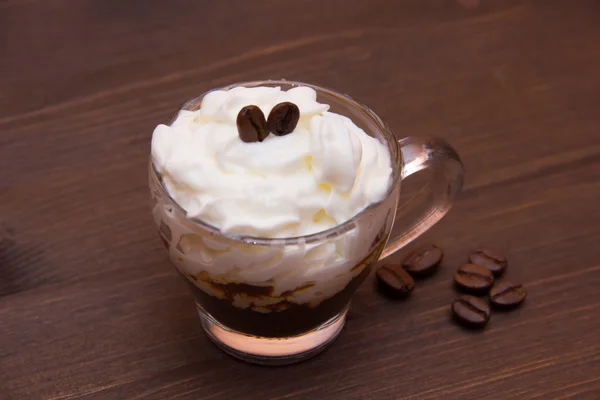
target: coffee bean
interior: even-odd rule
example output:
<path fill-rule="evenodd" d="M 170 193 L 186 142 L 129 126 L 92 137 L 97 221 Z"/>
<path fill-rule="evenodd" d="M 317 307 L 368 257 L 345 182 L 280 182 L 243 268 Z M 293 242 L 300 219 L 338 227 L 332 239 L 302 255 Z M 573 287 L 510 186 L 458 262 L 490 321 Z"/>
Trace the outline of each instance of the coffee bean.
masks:
<path fill-rule="evenodd" d="M 486 248 L 482 248 L 470 255 L 469 260 L 471 263 L 482 266 L 486 268 L 492 272 L 495 276 L 499 276 L 503 274 L 507 266 L 507 261 L 506 257 L 499 253 L 491 249 Z"/>
<path fill-rule="evenodd" d="M 283 102 L 274 106 L 267 119 L 268 130 L 278 136 L 286 135 L 294 131 L 300 118 L 300 112 L 298 106 L 290 102 Z"/>
<path fill-rule="evenodd" d="M 454 280 L 456 287 L 465 292 L 480 295 L 486 294 L 492 286 L 494 282 L 493 274 L 487 268 L 474 264 L 465 264 L 458 269 L 454 276 Z"/>
<path fill-rule="evenodd" d="M 411 293 L 414 288 L 415 283 L 412 277 L 399 265 L 393 266 L 383 266 L 378 269 L 376 273 L 376 276 L 378 280 L 380 290 L 385 293 L 394 297 L 406 297 Z"/>
<path fill-rule="evenodd" d="M 241 140 L 248 143 L 257 141 L 262 142 L 269 134 L 264 114 L 260 108 L 254 105 L 250 105 L 241 109 L 238 114 L 236 122 L 239 136 Z"/>
<path fill-rule="evenodd" d="M 458 298 L 453 302 L 451 307 L 454 319 L 463 326 L 471 328 L 482 328 L 488 323 L 490 316 L 490 309 L 487 303 L 481 299 L 473 296 L 463 295 Z"/>
<path fill-rule="evenodd" d="M 522 285 L 508 281 L 502 281 L 494 284 L 489 293 L 491 302 L 494 307 L 500 309 L 510 309 L 518 307 L 527 298 L 527 293 Z"/>
<path fill-rule="evenodd" d="M 402 262 L 402 267 L 408 272 L 414 276 L 427 276 L 433 274 L 437 269 L 443 257 L 443 251 L 438 247 L 432 244 L 424 246 L 412 251 Z"/>

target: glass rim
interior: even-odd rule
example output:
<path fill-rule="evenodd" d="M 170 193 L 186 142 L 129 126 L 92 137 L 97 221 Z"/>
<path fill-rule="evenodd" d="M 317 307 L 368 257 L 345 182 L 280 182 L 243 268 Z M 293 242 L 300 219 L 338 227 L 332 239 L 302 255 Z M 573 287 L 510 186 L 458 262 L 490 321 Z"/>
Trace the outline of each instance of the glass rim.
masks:
<path fill-rule="evenodd" d="M 385 196 L 381 201 L 371 204 L 349 219 L 340 224 L 325 230 L 306 235 L 280 238 L 267 238 L 235 233 L 224 233 L 217 227 L 196 217 L 188 218 L 186 210 L 170 196 L 150 154 L 150 172 L 157 181 L 162 195 L 167 197 L 177 210 L 181 212 L 190 221 L 206 230 L 212 235 L 219 236 L 249 244 L 266 246 L 308 244 L 323 241 L 321 240 L 335 238 L 353 229 L 356 221 L 383 202 L 394 192 L 400 180 L 400 173 L 403 161 L 402 156 L 397 146 L 397 139 L 387 124 L 370 108 L 347 95 L 328 88 L 302 82 L 280 79 L 278 80 L 260 80 L 234 83 L 209 90 L 200 95 L 185 102 L 165 124 L 171 125 L 180 111 L 185 109 L 187 105 L 197 102 L 211 92 L 218 90 L 228 90 L 236 87 L 275 86 L 279 85 L 296 86 L 305 86 L 314 89 L 318 94 L 323 93 L 336 98 L 342 102 L 360 111 L 368 117 L 377 127 L 386 140 L 385 144 L 390 151 L 393 142 L 396 146 L 397 154 L 395 166 L 392 159 L 392 182 L 389 186 Z"/>

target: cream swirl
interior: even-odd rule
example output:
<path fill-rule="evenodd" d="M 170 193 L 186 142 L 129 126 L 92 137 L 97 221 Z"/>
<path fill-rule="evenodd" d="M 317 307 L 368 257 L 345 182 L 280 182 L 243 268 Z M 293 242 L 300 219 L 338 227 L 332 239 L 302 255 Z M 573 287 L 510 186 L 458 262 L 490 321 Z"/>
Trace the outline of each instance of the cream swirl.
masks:
<path fill-rule="evenodd" d="M 196 217 L 217 227 L 224 233 L 239 233 L 262 237 L 287 237 L 311 234 L 336 226 L 348 220 L 372 203 L 383 200 L 389 187 L 392 171 L 390 156 L 387 147 L 376 139 L 368 135 L 348 118 L 328 111 L 330 106 L 316 102 L 316 92 L 308 87 L 298 87 L 285 91 L 277 87 L 238 87 L 227 91 L 214 91 L 206 94 L 198 111 L 180 111 L 172 125 L 158 125 L 154 131 L 152 141 L 152 158 L 170 196 L 187 211 L 187 217 Z M 235 119 L 240 109 L 247 105 L 257 105 L 266 116 L 277 103 L 294 102 L 300 108 L 300 119 L 293 133 L 283 136 L 270 135 L 262 142 L 246 143 L 239 139 Z"/>

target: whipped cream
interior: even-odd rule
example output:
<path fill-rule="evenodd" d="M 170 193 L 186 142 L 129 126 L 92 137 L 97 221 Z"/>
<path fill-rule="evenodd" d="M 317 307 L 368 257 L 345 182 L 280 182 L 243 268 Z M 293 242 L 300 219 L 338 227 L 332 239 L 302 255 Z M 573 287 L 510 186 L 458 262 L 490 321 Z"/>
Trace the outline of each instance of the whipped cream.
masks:
<path fill-rule="evenodd" d="M 285 91 L 277 87 L 237 87 L 226 91 L 218 90 L 209 93 L 203 98 L 200 109 L 196 111 L 181 110 L 172 125 L 158 125 L 154 131 L 152 141 L 152 158 L 169 194 L 187 213 L 187 218 L 197 218 L 219 228 L 222 232 L 274 238 L 308 235 L 342 224 L 371 204 L 383 200 L 391 183 L 392 167 L 388 148 L 376 139 L 368 135 L 347 117 L 328 111 L 329 105 L 316 102 L 317 94 L 311 87 L 298 87 Z M 300 119 L 293 133 L 283 136 L 269 135 L 263 142 L 245 143 L 239 138 L 236 125 L 237 113 L 246 105 L 257 105 L 267 116 L 275 104 L 288 101 L 299 106 Z"/>

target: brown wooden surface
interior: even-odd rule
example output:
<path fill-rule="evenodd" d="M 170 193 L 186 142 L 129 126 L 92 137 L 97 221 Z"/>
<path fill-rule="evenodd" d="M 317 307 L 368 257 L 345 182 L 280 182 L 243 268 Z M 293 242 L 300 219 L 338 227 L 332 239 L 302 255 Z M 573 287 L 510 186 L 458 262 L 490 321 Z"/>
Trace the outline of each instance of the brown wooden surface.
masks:
<path fill-rule="evenodd" d="M 600 5 L 595 0 L 553 1 L 387 1 L 239 1 L 1 0 L 0 5 L 0 399 L 516 399 L 600 398 Z M 420 283 L 408 302 L 393 302 L 375 294 L 371 279 L 359 289 L 345 331 L 327 352 L 308 362 L 284 368 L 263 368 L 237 362 L 215 348 L 203 333 L 191 299 L 160 244 L 149 213 L 146 168 L 151 131 L 183 101 L 216 86 L 242 80 L 279 77 L 317 83 L 344 91 L 374 108 L 399 135 L 437 135 L 449 140 L 461 154 L 468 173 L 463 195 L 449 215 L 419 241 L 435 242 L 447 250 L 444 267 L 435 277 Z M 526 284 L 530 295 L 523 309 L 507 314 L 495 313 L 486 332 L 468 333 L 448 321 L 452 272 L 479 243 L 505 251 L 510 260 L 508 277 Z"/>

